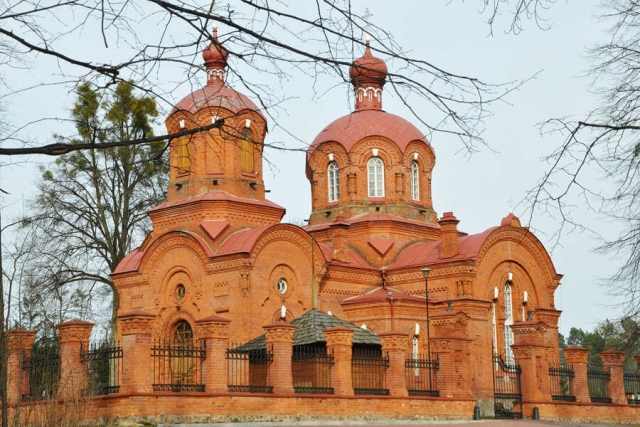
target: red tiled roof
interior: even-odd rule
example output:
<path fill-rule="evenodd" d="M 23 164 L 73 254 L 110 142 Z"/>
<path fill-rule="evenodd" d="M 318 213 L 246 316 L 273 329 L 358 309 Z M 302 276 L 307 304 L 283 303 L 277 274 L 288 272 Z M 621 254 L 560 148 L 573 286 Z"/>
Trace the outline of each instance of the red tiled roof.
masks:
<path fill-rule="evenodd" d="M 135 249 L 128 254 L 121 260 L 112 274 L 116 274 L 121 273 L 132 271 L 136 271 L 141 261 L 144 254 L 139 249 Z"/>
<path fill-rule="evenodd" d="M 389 299 L 393 299 L 397 301 L 408 301 L 425 303 L 425 297 L 410 295 L 392 288 L 378 288 L 364 294 L 353 297 L 347 298 L 341 302 L 341 305 L 357 304 L 367 302 L 386 301 Z"/>
<path fill-rule="evenodd" d="M 228 227 L 229 223 L 228 221 L 203 220 L 200 225 L 212 239 L 218 238 L 218 235 Z"/>
<path fill-rule="evenodd" d="M 359 110 L 335 120 L 319 133 L 307 151 L 307 158 L 309 158 L 317 147 L 324 142 L 331 141 L 340 142 L 348 153 L 357 142 L 368 136 L 382 136 L 391 140 L 404 152 L 409 143 L 416 140 L 425 143 L 433 153 L 432 147 L 422 133 L 413 125 L 406 120 L 400 117 L 382 110 L 366 109 L 368 110 Z"/>
<path fill-rule="evenodd" d="M 236 114 L 243 110 L 250 110 L 255 111 L 263 117 L 258 108 L 248 97 L 224 85 L 217 85 L 209 84 L 195 91 L 183 98 L 170 112 L 169 117 L 176 112 L 182 110 L 195 114 L 200 110 L 207 107 L 222 108 L 230 111 Z"/>
<path fill-rule="evenodd" d="M 237 253 L 248 253 L 264 231 L 271 227 L 270 225 L 259 228 L 241 230 L 228 237 L 220 247 L 216 253 L 216 255 L 227 255 Z"/>

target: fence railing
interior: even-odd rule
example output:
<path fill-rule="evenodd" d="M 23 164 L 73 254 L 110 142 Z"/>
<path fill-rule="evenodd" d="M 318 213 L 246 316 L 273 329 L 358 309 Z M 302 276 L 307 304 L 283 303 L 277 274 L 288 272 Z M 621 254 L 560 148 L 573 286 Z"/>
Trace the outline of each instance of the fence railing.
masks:
<path fill-rule="evenodd" d="M 118 346 L 111 346 L 107 343 L 97 343 L 92 345 L 87 348 L 81 347 L 80 361 L 85 365 L 87 372 L 87 388 L 84 390 L 84 394 L 91 395 L 102 395 L 118 393 L 120 389 L 120 385 L 123 353 L 122 347 Z"/>
<path fill-rule="evenodd" d="M 176 343 L 169 341 L 156 341 L 150 352 L 154 361 L 154 382 L 152 386 L 154 391 L 160 391 L 181 392 L 185 391 L 198 392 L 204 392 L 205 387 L 202 380 L 202 361 L 206 356 L 206 348 L 204 342 L 197 343 L 181 341 Z"/>
<path fill-rule="evenodd" d="M 333 394 L 334 392 L 331 381 L 331 372 L 334 361 L 333 355 L 327 354 L 327 347 L 311 346 L 294 346 L 292 357 L 292 372 L 294 389 L 296 393 L 306 393 Z"/>
<path fill-rule="evenodd" d="M 377 349 L 354 349 L 352 357 L 352 383 L 355 395 L 388 395 L 390 390 L 386 388 L 386 371 L 389 366 L 389 359 L 388 355 L 383 355 L 381 351 Z"/>
<path fill-rule="evenodd" d="M 28 379 L 29 388 L 28 392 L 22 394 L 21 398 L 25 400 L 40 400 L 53 398 L 57 397 L 57 393 L 60 377 L 60 356 L 59 349 L 47 346 L 34 346 L 31 351 L 22 352 L 21 363 L 22 370 L 21 370 L 26 382 Z"/>
<path fill-rule="evenodd" d="M 609 395 L 608 386 L 611 379 L 611 375 L 610 370 L 599 366 L 588 365 L 587 375 L 589 392 L 592 402 L 603 403 L 612 403 L 612 400 Z"/>
<path fill-rule="evenodd" d="M 637 370 L 632 371 L 624 371 L 624 385 L 625 393 L 628 403 L 635 405 L 640 405 L 640 375 Z"/>
<path fill-rule="evenodd" d="M 572 365 L 552 364 L 549 367 L 549 373 L 550 385 L 552 400 L 567 401 L 575 401 L 576 399 L 573 387 L 574 369 Z"/>
<path fill-rule="evenodd" d="M 241 350 L 232 349 L 226 351 L 226 356 L 228 363 L 228 388 L 229 392 L 270 393 L 272 393 L 273 389 L 269 382 L 269 374 L 270 366 L 273 360 L 273 353 L 268 349 L 263 349 Z"/>
<path fill-rule="evenodd" d="M 438 360 L 431 360 L 427 358 L 416 357 L 412 357 L 405 360 L 405 377 L 409 396 L 425 396 L 438 397 L 439 393 L 436 374 L 439 368 L 439 364 Z"/>

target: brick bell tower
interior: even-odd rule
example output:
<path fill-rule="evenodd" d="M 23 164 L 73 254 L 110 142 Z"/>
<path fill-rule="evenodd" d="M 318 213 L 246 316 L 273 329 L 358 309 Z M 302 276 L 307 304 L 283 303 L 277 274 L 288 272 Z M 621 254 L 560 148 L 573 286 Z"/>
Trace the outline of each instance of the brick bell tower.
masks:
<path fill-rule="evenodd" d="M 267 131 L 267 122 L 257 106 L 248 98 L 225 84 L 228 52 L 218 39 L 217 29 L 214 28 L 212 42 L 202 51 L 207 74 L 207 85 L 193 92 L 177 103 L 166 120 L 166 127 L 169 134 L 207 126 L 217 123 L 218 127 L 186 136 L 175 138 L 170 142 L 170 178 L 166 202 L 149 211 L 155 226 L 160 225 L 156 220 L 165 215 L 167 208 L 181 206 L 179 210 L 184 211 L 186 205 L 193 205 L 189 211 L 200 210 L 196 217 L 202 220 L 224 220 L 234 229 L 250 227 L 259 227 L 279 223 L 284 213 L 284 209 L 266 200 L 262 175 L 263 142 Z"/>

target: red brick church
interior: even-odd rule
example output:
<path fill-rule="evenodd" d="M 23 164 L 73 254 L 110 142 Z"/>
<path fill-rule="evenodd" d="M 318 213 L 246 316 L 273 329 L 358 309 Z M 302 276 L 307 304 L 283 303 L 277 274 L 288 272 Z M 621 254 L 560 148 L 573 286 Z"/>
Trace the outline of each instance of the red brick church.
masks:
<path fill-rule="evenodd" d="M 512 213 L 495 221 L 494 226 L 474 235 L 462 232 L 452 211 L 437 215 L 431 198 L 432 172 L 437 156 L 422 132 L 406 120 L 382 109 L 387 64 L 373 55 L 367 42 L 364 54 L 349 69 L 354 97 L 354 111 L 328 124 L 308 146 L 305 171 L 311 187 L 312 203 L 308 224 L 303 227 L 281 222 L 286 209 L 266 199 L 263 178 L 263 146 L 268 128 L 266 118 L 252 100 L 225 84 L 228 53 L 214 34 L 213 41 L 203 52 L 207 75 L 206 85 L 183 98 L 169 114 L 165 124 L 169 135 L 209 126 L 208 130 L 174 138 L 170 145 L 170 180 L 166 201 L 148 212 L 154 227 L 140 247 L 125 257 L 111 276 L 119 295 L 118 340 L 121 346 L 109 356 L 106 391 L 89 402 L 83 417 L 106 419 L 127 417 L 155 421 L 301 420 L 370 417 L 416 419 L 443 417 L 469 419 L 472 415 L 530 417 L 536 412 L 549 419 L 638 419 L 634 395 L 624 394 L 621 353 L 613 351 L 601 353 L 609 377 L 603 389 L 592 388 L 588 380 L 585 348 L 565 349 L 566 365 L 560 365 L 557 310 L 553 298 L 561 278 L 542 244 Z M 81 353 L 87 346 L 92 325 L 78 320 L 59 325 L 62 363 L 57 395 L 67 397 L 91 389 L 91 353 Z M 34 333 L 22 330 L 10 332 L 10 348 L 29 347 Z M 8 370 L 21 366 L 14 351 Z M 17 395 L 29 385 L 10 388 Z"/>

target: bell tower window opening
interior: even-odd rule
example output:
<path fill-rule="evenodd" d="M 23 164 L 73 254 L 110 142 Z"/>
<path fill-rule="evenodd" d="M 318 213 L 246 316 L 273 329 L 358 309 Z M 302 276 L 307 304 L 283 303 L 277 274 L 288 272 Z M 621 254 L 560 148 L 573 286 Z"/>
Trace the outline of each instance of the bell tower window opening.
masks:
<path fill-rule="evenodd" d="M 328 201 L 333 202 L 338 201 L 339 197 L 339 169 L 338 165 L 336 161 L 333 161 L 329 164 L 327 173 L 328 177 Z"/>
<path fill-rule="evenodd" d="M 187 136 L 182 136 L 177 140 L 176 145 L 176 164 L 179 175 L 189 173 L 191 166 L 188 149 L 189 137 Z"/>
<path fill-rule="evenodd" d="M 411 174 L 411 194 L 412 200 L 420 200 L 419 187 L 419 169 L 418 165 L 416 161 L 412 161 L 410 170 Z"/>
<path fill-rule="evenodd" d="M 511 346 L 514 342 L 514 335 L 511 327 L 513 324 L 512 290 L 511 283 L 507 281 L 504 288 L 504 313 L 505 317 L 504 326 L 504 343 L 505 361 L 509 364 L 514 364 L 514 355 Z"/>
<path fill-rule="evenodd" d="M 384 164 L 382 160 L 378 157 L 372 157 L 368 162 L 367 166 L 368 176 L 368 193 L 369 197 L 384 197 Z"/>
<path fill-rule="evenodd" d="M 254 148 L 253 139 L 250 131 L 246 128 L 242 130 L 241 153 L 241 172 L 253 173 L 255 172 L 254 167 Z"/>

